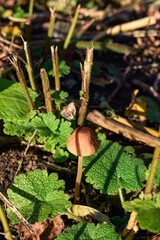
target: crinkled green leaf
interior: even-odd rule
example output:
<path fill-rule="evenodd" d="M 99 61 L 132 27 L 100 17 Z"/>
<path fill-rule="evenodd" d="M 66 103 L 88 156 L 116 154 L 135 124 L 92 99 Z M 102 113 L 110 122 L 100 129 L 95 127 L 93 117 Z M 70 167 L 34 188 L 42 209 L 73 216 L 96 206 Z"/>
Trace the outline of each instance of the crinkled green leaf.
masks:
<path fill-rule="evenodd" d="M 56 143 L 62 144 L 65 146 L 66 146 L 68 137 L 69 137 L 73 130 L 73 129 L 71 126 L 71 122 L 68 121 L 63 119 L 56 119 L 56 118 L 51 111 L 47 114 L 39 114 L 39 116 L 36 116 L 32 121 L 33 126 L 38 130 L 38 133 L 41 138 L 45 137 L 46 139 L 44 140 L 49 141 L 47 145 L 46 143 L 46 148 L 47 148 L 52 145 L 54 146 L 58 144 Z"/>
<path fill-rule="evenodd" d="M 73 130 L 71 126 L 71 122 L 64 119 L 56 119 L 56 118 L 51 111 L 50 113 L 46 114 L 40 114 L 33 119 L 32 119 L 31 123 L 33 124 L 34 128 L 38 130 L 37 134 L 38 138 L 38 142 L 43 143 L 44 141 L 44 149 L 48 151 L 56 150 L 54 157 L 55 157 L 55 160 L 62 162 L 62 161 L 66 161 L 69 156 L 67 149 L 63 150 L 66 148 L 68 139 Z"/>
<path fill-rule="evenodd" d="M 116 233 L 113 225 L 110 225 L 106 223 L 100 224 L 95 225 L 94 223 L 81 223 L 77 225 L 74 225 L 70 228 L 66 230 L 65 231 L 65 232 L 59 235 L 58 234 L 57 240 L 97 240 L 121 240 L 121 236 Z"/>
<path fill-rule="evenodd" d="M 51 93 L 51 97 L 53 101 L 54 99 L 55 103 L 55 104 L 59 104 L 64 103 L 68 100 L 65 99 L 68 97 L 68 93 L 61 90 L 57 91 L 56 90 L 52 90 Z"/>
<path fill-rule="evenodd" d="M 30 122 L 28 121 L 19 121 L 11 122 L 5 121 L 4 126 L 4 130 L 3 128 L 4 133 L 10 135 L 15 136 L 13 135 L 20 136 L 24 135 L 27 136 L 31 136 L 34 132 L 34 128 Z"/>
<path fill-rule="evenodd" d="M 60 121 L 59 119 L 56 119 L 55 114 L 54 116 L 52 112 L 47 113 L 49 114 L 44 114 L 42 113 L 38 115 L 40 116 L 36 116 L 32 121 L 33 126 L 38 130 L 38 133 L 40 137 L 44 137 L 48 138 L 53 136 L 54 133 L 55 135 L 57 128 L 58 130 L 58 128 Z"/>
<path fill-rule="evenodd" d="M 24 11 L 21 7 L 22 6 L 17 6 L 15 9 L 15 13 L 13 15 L 14 18 L 27 18 L 29 14 Z"/>
<path fill-rule="evenodd" d="M 127 146 L 123 148 L 124 152 L 126 152 L 129 156 L 136 157 L 135 151 L 133 147 L 131 146 Z"/>
<path fill-rule="evenodd" d="M 153 232 L 156 233 L 160 231 L 160 194 L 159 192 L 154 200 L 145 200 L 143 201 L 139 199 L 135 199 L 134 201 L 126 202 L 123 203 L 123 207 L 128 211 L 130 212 L 133 211 L 137 212 L 137 215 L 136 220 L 138 221 L 140 228 L 145 230 L 145 229 Z"/>
<path fill-rule="evenodd" d="M 68 75 L 70 72 L 70 68 L 66 63 L 65 61 L 59 61 L 59 77 L 64 77 L 64 75 Z M 53 68 L 52 61 L 53 60 L 49 59 L 47 61 L 46 60 L 42 66 L 42 68 L 46 68 L 44 69 L 46 70 L 48 75 L 51 76 L 53 73 Z"/>
<path fill-rule="evenodd" d="M 125 188 L 126 190 L 130 190 L 134 191 L 143 187 L 143 183 L 142 183 L 145 179 L 145 174 L 146 168 L 142 160 L 129 156 L 124 151 L 121 146 L 117 142 L 113 143 L 107 140 L 101 142 L 101 146 L 95 155 L 88 157 L 84 157 L 84 165 L 85 167 L 84 172 L 86 176 L 86 181 L 92 184 L 94 188 L 99 189 L 101 193 L 105 193 L 112 194 L 118 192 L 118 188 Z"/>
<path fill-rule="evenodd" d="M 67 141 L 73 130 L 74 129 L 69 126 L 71 126 L 71 122 L 64 119 L 61 119 L 61 122 L 59 128 L 59 133 L 60 131 L 59 138 L 59 142 L 60 144 L 64 144 L 64 142 L 68 142 Z"/>
<path fill-rule="evenodd" d="M 62 60 L 63 61 L 59 61 L 59 77 L 64 77 L 64 75 L 68 75 L 70 72 L 70 68 L 66 63 L 66 62 Z"/>
<path fill-rule="evenodd" d="M 97 139 L 100 141 L 106 140 L 106 134 L 100 133 L 97 134 Z"/>
<path fill-rule="evenodd" d="M 36 111 L 29 111 L 29 106 L 24 94 L 20 83 L 15 82 L 5 79 L 0 79 L 0 119 L 1 119 L 5 120 L 14 122 L 12 121 L 22 120 L 22 121 L 30 119 L 34 117 L 36 113 Z M 33 101 L 34 103 L 35 101 L 35 100 L 38 95 L 37 93 L 29 88 L 28 88 L 30 95 Z"/>
<path fill-rule="evenodd" d="M 57 162 L 62 162 L 66 161 L 69 157 L 69 152 L 68 151 L 63 149 L 64 148 L 60 148 L 58 147 L 53 155 L 54 160 Z"/>
<path fill-rule="evenodd" d="M 49 177 L 47 171 L 43 170 L 37 170 L 26 173 L 28 174 L 21 174 L 14 178 L 15 184 L 11 185 L 7 191 L 8 196 L 13 205 L 17 207 L 22 215 L 31 223 L 40 222 L 48 218 L 53 218 L 59 214 L 63 214 L 67 208 L 71 207 L 71 203 L 68 201 L 69 197 L 68 195 L 64 194 L 64 180 L 58 180 L 58 175 L 55 173 L 51 173 Z M 20 219 L 8 208 L 8 216 L 13 224 L 20 222 Z"/>

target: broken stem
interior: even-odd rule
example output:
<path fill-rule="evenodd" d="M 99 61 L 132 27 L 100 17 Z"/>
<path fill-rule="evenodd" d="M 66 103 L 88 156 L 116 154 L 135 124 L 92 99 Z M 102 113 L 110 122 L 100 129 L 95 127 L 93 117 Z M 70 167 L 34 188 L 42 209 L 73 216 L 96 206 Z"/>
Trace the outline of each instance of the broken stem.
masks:
<path fill-rule="evenodd" d="M 122 233 L 121 232 L 121 236 L 124 238 L 122 239 L 128 240 L 132 240 L 135 234 L 138 230 L 137 222 L 136 219 L 137 213 L 133 211 L 130 215 L 130 218 L 127 225 L 124 229 Z"/>
<path fill-rule="evenodd" d="M 30 51 L 28 45 L 29 44 L 25 41 L 23 41 L 25 54 L 26 56 L 27 63 L 26 67 L 28 74 L 32 90 L 36 91 L 37 89 L 34 78 L 33 74 L 33 70 L 31 62 L 31 58 Z"/>
<path fill-rule="evenodd" d="M 52 63 L 53 65 L 53 75 L 55 78 L 55 90 L 59 91 L 60 89 L 60 81 L 59 76 L 58 61 L 58 49 L 56 46 L 54 49 L 54 46 L 51 46 Z"/>
<path fill-rule="evenodd" d="M 85 119 L 87 108 L 88 103 L 89 99 L 89 87 L 91 74 L 91 70 L 93 63 L 93 48 L 89 49 L 87 49 L 86 58 L 85 62 L 84 63 L 84 69 L 80 63 L 82 78 L 82 89 L 80 93 L 81 105 L 79 112 L 78 125 L 81 126 L 83 125 Z"/>
<path fill-rule="evenodd" d="M 43 90 L 45 99 L 45 103 L 47 111 L 47 113 L 50 112 L 52 112 L 52 103 L 51 99 L 50 86 L 48 77 L 45 69 L 41 69 L 40 72 L 41 77 L 42 81 Z"/>
<path fill-rule="evenodd" d="M 35 108 L 35 107 L 33 103 L 32 99 L 30 95 L 26 84 L 24 75 L 22 69 L 21 69 L 17 59 L 17 57 L 13 56 L 13 57 L 11 60 L 9 57 L 9 59 L 15 70 L 17 74 L 17 76 L 19 80 L 19 82 L 20 82 L 24 93 L 27 101 L 31 110 L 34 110 Z"/>

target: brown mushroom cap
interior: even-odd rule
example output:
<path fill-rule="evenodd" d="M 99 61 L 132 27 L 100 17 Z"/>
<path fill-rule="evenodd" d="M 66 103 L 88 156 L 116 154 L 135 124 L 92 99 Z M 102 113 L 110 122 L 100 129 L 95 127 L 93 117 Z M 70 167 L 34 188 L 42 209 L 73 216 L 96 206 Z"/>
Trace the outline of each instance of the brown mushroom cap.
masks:
<path fill-rule="evenodd" d="M 98 149 L 100 145 L 95 135 L 92 130 L 88 127 L 78 127 L 71 135 L 68 139 L 67 143 L 67 147 L 68 151 L 77 156 L 89 156 L 95 154 L 95 153 Z"/>

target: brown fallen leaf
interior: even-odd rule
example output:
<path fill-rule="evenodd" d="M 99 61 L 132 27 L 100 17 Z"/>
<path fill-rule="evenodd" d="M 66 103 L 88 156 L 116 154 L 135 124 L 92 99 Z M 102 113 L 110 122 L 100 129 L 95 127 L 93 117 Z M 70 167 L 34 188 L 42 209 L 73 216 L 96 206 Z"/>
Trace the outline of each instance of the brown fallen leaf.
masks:
<path fill-rule="evenodd" d="M 45 220 L 42 222 L 36 222 L 35 224 L 31 224 L 31 225 L 33 229 L 34 236 L 31 235 L 31 234 L 25 226 L 20 223 L 19 226 L 19 232 L 23 237 L 23 239 L 28 240 L 52 240 L 56 238 L 62 231 L 64 228 L 64 223 L 60 215 L 59 215 L 53 219 L 49 219 Z"/>

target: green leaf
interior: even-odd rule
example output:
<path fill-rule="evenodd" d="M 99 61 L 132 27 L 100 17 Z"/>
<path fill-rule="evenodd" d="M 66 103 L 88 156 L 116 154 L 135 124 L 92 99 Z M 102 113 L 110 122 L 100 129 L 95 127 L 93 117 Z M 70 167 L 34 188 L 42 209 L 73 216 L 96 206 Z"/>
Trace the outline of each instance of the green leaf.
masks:
<path fill-rule="evenodd" d="M 60 121 L 59 119 L 56 119 L 55 114 L 54 116 L 52 112 L 47 113 L 49 114 L 44 114 L 42 113 L 38 115 L 40 116 L 36 116 L 32 121 L 33 126 L 38 130 L 38 133 L 40 137 L 45 137 L 47 138 L 55 136 L 52 134 L 56 134 L 57 132 L 57 131 Z"/>
<path fill-rule="evenodd" d="M 29 111 L 29 106 L 24 94 L 20 83 L 15 82 L 5 79 L 0 79 L 0 119 L 1 119 L 14 122 L 14 121 L 21 120 L 23 121 L 26 120 L 33 118 L 36 113 L 36 111 Z M 35 100 L 38 95 L 37 93 L 29 88 L 28 88 L 30 95 L 33 101 L 34 103 L 35 101 Z"/>
<path fill-rule="evenodd" d="M 76 240 L 74 239 L 83 240 L 121 240 L 121 236 L 116 233 L 113 225 L 110 225 L 106 223 L 100 224 L 95 225 L 94 223 L 81 223 L 77 225 L 74 225 L 70 228 L 65 231 L 64 233 L 60 234 L 57 238 L 57 240 Z"/>
<path fill-rule="evenodd" d="M 159 105 L 157 101 L 150 97 L 149 97 L 144 96 L 140 97 L 140 99 L 146 102 L 147 106 L 147 110 L 146 117 L 149 121 L 154 122 L 155 122 L 159 123 L 160 121 L 160 109 Z"/>
<path fill-rule="evenodd" d="M 95 155 L 88 157 L 84 157 L 84 165 L 85 167 L 84 172 L 86 176 L 86 181 L 92 184 L 95 189 L 100 189 L 100 192 L 105 194 L 106 193 L 110 194 L 117 193 L 119 188 L 125 188 L 126 190 L 130 190 L 134 191 L 143 187 L 143 181 L 145 180 L 145 176 L 146 168 L 142 160 L 127 155 L 118 143 L 113 143 L 107 140 L 101 142 L 101 146 Z"/>
<path fill-rule="evenodd" d="M 123 148 L 124 152 L 126 152 L 129 156 L 136 157 L 135 151 L 133 147 L 131 146 L 127 146 Z"/>
<path fill-rule="evenodd" d="M 32 224 L 36 222 L 41 222 L 46 219 L 49 218 L 53 219 L 55 217 L 59 214 L 63 214 L 67 208 L 71 207 L 71 203 L 68 201 L 69 197 L 68 195 L 64 194 L 64 180 L 58 180 L 58 176 L 56 173 L 52 173 L 48 176 L 47 171 L 38 169 L 32 172 L 28 172 L 27 174 L 21 174 L 14 178 L 15 184 L 11 185 L 7 191 L 8 196 L 13 205 L 17 207 L 22 215 L 26 218 L 28 222 Z M 14 224 L 20 222 L 20 219 L 8 208 L 8 216 L 11 220 L 11 223 Z"/>
<path fill-rule="evenodd" d="M 24 11 L 20 6 L 17 6 L 15 9 L 15 13 L 13 15 L 14 18 L 27 18 L 29 14 Z"/>
<path fill-rule="evenodd" d="M 24 135 L 27 136 L 32 136 L 32 135 L 34 132 L 34 128 L 30 122 L 28 121 L 19 121 L 13 122 L 5 121 L 4 126 L 4 130 L 3 128 L 4 133 L 10 135 L 15 136 L 13 135 L 20 136 Z"/>
<path fill-rule="evenodd" d="M 64 149 L 58 147 L 53 155 L 54 160 L 57 162 L 62 162 L 66 161 L 69 157 L 69 152 L 64 150 Z"/>
<path fill-rule="evenodd" d="M 65 61 L 59 61 L 59 75 L 60 79 L 62 77 L 64 77 L 64 75 L 68 75 L 70 72 L 70 68 L 66 63 Z"/>
<path fill-rule="evenodd" d="M 70 72 L 70 68 L 66 63 L 65 61 L 59 61 L 59 75 L 60 79 L 62 77 L 64 77 L 64 75 L 68 75 Z M 42 66 L 42 68 L 46 68 L 44 69 L 46 70 L 48 75 L 51 76 L 53 73 L 53 68 L 52 61 L 53 60 L 49 59 L 47 61 L 46 60 Z"/>
<path fill-rule="evenodd" d="M 44 147 L 45 150 L 50 151 L 56 149 L 56 151 L 54 155 L 55 161 L 62 162 L 62 161 L 66 161 L 69 156 L 69 154 L 66 148 L 67 144 L 67 141 L 73 130 L 71 126 L 71 122 L 64 119 L 56 119 L 56 118 L 51 111 L 50 113 L 46 114 L 42 114 L 42 113 L 35 117 L 31 122 L 34 127 L 34 128 L 38 130 L 37 134 L 38 138 L 38 142 L 42 143 L 45 142 Z"/>
<path fill-rule="evenodd" d="M 160 231 L 160 220 L 159 222 L 160 216 L 160 194 L 159 192 L 154 200 L 145 200 L 143 201 L 139 199 L 135 199 L 134 201 L 129 202 L 125 202 L 123 203 L 123 207 L 128 211 L 130 212 L 133 211 L 137 212 L 137 215 L 136 220 L 138 221 L 140 228 L 144 230 L 148 230 L 153 232 L 156 233 Z"/>
<path fill-rule="evenodd" d="M 67 99 L 66 98 L 68 97 L 68 93 L 61 90 L 57 91 L 56 90 L 52 90 L 51 93 L 51 97 L 53 101 L 54 99 L 55 104 L 57 104 L 66 103 Z"/>
<path fill-rule="evenodd" d="M 56 119 L 56 118 L 51 111 L 47 114 L 39 114 L 39 116 L 36 116 L 32 121 L 33 126 L 38 130 L 38 133 L 41 139 L 43 137 L 47 138 L 45 140 L 49 141 L 47 145 L 48 145 L 48 147 L 52 145 L 55 146 L 57 143 L 62 144 L 65 146 L 66 146 L 68 137 L 69 137 L 73 130 L 73 128 L 69 126 L 71 126 L 71 122 L 68 121 L 63 119 Z"/>

